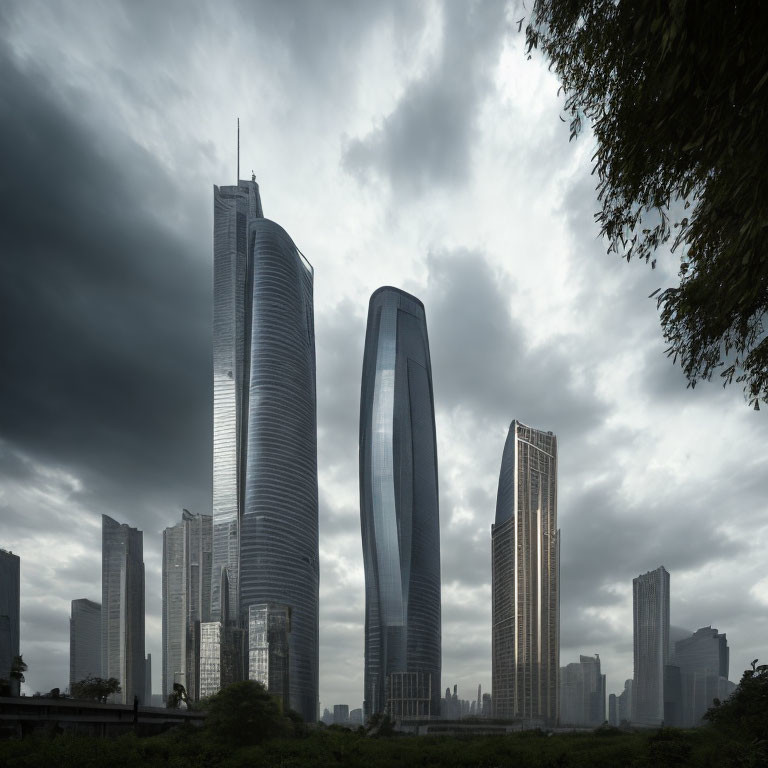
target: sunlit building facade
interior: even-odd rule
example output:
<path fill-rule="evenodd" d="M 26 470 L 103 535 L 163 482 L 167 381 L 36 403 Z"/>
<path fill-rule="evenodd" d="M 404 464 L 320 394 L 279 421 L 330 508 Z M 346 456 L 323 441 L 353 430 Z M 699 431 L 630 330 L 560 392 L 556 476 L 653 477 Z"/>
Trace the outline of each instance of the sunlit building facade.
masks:
<path fill-rule="evenodd" d="M 373 293 L 369 305 L 361 389 L 359 454 L 361 522 L 366 588 L 364 718 L 389 710 L 396 717 L 438 717 L 440 710 L 441 633 L 440 553 L 437 458 L 431 364 L 424 306 L 418 299 L 396 288 L 384 287 Z"/>
<path fill-rule="evenodd" d="M 249 608 L 248 639 L 248 678 L 262 684 L 270 693 L 281 701 L 285 709 L 289 706 L 290 681 L 290 656 L 291 610 L 289 606 L 275 603 L 253 604 Z"/>
<path fill-rule="evenodd" d="M 145 579 L 143 557 L 143 532 L 119 522 L 106 515 L 102 515 L 102 593 L 101 632 L 102 676 L 106 678 L 114 677 L 120 682 L 121 692 L 113 697 L 114 702 L 132 704 L 135 695 L 143 705 L 145 692 Z"/>
<path fill-rule="evenodd" d="M 288 605 L 291 611 L 289 706 L 311 722 L 317 720 L 319 648 L 318 641 L 319 559 L 318 536 L 315 353 L 313 306 L 313 268 L 280 225 L 264 218 L 257 183 L 240 180 L 237 186 L 214 188 L 214 401 L 212 621 L 221 618 L 220 576 L 226 569 L 232 620 L 246 632 L 250 606 L 268 603 Z"/>
<path fill-rule="evenodd" d="M 559 531 L 557 527 L 557 442 L 554 433 L 533 429 L 517 421 L 512 421 L 503 452 L 498 492 L 495 522 L 492 528 L 492 683 L 494 715 L 500 718 L 556 724 L 559 708 Z"/>
<path fill-rule="evenodd" d="M 101 604 L 84 598 L 71 601 L 70 634 L 70 664 L 69 679 L 70 689 L 73 684 L 90 676 L 95 677 L 101 677 Z"/>
<path fill-rule="evenodd" d="M 664 687 L 665 667 L 669 665 L 670 625 L 670 574 L 661 566 L 655 570 L 641 575 L 633 579 L 633 631 L 634 665 L 632 717 L 633 724 L 652 727 L 660 725 L 665 720 L 665 692 Z"/>
<path fill-rule="evenodd" d="M 210 515 L 193 514 L 183 509 L 182 519 L 177 525 L 166 528 L 163 533 L 162 589 L 162 694 L 165 701 L 172 692 L 174 683 L 183 684 L 189 697 L 196 701 L 199 697 L 198 671 L 199 667 L 199 643 L 196 637 L 196 622 L 210 622 L 210 607 L 212 560 L 212 519 Z"/>
<path fill-rule="evenodd" d="M 227 578 L 228 569 L 224 569 L 221 573 L 220 594 L 224 595 L 220 607 L 220 618 L 214 621 L 202 622 L 195 622 L 195 644 L 199 649 L 199 675 L 197 691 L 200 699 L 205 699 L 219 692 L 221 688 L 244 679 L 243 659 L 244 649 L 244 630 L 238 626 L 237 621 L 230 618 L 228 594 L 230 594 Z"/>

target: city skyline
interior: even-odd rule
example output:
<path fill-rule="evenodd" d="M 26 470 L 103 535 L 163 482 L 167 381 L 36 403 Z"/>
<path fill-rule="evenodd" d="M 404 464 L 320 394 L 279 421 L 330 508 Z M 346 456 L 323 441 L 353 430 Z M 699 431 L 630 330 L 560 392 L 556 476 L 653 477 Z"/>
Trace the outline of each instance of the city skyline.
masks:
<path fill-rule="evenodd" d="M 0 138 L 9 151 L 2 206 L 7 248 L 0 298 L 4 339 L 0 388 L 0 545 L 21 555 L 22 631 L 28 693 L 66 684 L 69 663 L 68 626 L 71 599 L 99 600 L 101 512 L 145 531 L 147 650 L 154 658 L 154 690 L 160 691 L 162 529 L 177 522 L 182 508 L 211 515 L 211 184 L 236 182 L 236 117 L 241 117 L 241 167 L 258 174 L 270 216 L 282 224 L 315 265 L 320 553 L 320 700 L 361 706 L 364 604 L 357 456 L 358 400 L 368 299 L 378 285 L 396 285 L 423 299 L 430 333 L 440 474 L 443 680 L 469 695 L 479 682 L 490 692 L 490 527 L 494 514 L 499 462 L 510 418 L 551 429 L 558 435 L 562 543 L 561 661 L 599 652 L 611 693 L 632 675 L 631 578 L 663 562 L 675 579 L 670 623 L 692 630 L 710 624 L 729 636 L 732 678 L 763 652 L 768 594 L 764 571 L 768 421 L 745 406 L 737 385 L 723 391 L 717 380 L 688 391 L 678 367 L 666 358 L 652 291 L 675 283 L 679 262 L 661 248 L 655 270 L 606 255 L 592 216 L 595 208 L 589 134 L 569 144 L 555 78 L 537 57 L 527 62 L 514 21 L 498 4 L 355 4 L 355 10 L 304 6 L 300 15 L 274 4 L 252 14 L 233 2 L 180 14 L 170 6 L 57 8 L 31 0 L 3 4 L 0 28 L 0 91 L 13 109 L 0 116 Z"/>

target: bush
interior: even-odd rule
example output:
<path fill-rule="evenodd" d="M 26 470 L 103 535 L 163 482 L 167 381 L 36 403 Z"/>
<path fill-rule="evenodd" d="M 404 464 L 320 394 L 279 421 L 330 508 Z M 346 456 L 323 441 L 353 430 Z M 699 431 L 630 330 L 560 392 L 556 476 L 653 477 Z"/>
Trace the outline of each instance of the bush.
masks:
<path fill-rule="evenodd" d="M 257 745 L 267 739 L 290 734 L 293 730 L 291 723 L 282 713 L 280 703 L 267 692 L 265 688 L 257 682 L 249 680 L 232 684 L 222 689 L 208 700 L 205 730 L 210 739 L 220 743 L 233 746 L 250 746 Z"/>

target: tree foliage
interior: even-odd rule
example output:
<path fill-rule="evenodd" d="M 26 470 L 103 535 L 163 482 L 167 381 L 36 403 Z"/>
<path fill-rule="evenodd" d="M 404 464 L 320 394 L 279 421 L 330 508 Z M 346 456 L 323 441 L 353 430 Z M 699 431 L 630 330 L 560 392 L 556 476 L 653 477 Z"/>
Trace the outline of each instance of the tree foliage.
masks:
<path fill-rule="evenodd" d="M 728 700 L 721 702 L 716 699 L 714 705 L 704 716 L 714 727 L 735 733 L 748 740 L 757 740 L 763 742 L 768 748 L 768 665 L 758 665 L 755 659 L 750 670 L 746 670 L 737 688 Z"/>
<path fill-rule="evenodd" d="M 591 123 L 598 147 L 593 158 L 601 209 L 595 216 L 612 252 L 650 261 L 658 247 L 672 239 L 672 250 L 680 254 L 679 286 L 666 288 L 657 298 L 668 354 L 679 360 L 691 386 L 722 368 L 724 382 L 741 381 L 750 404 L 768 401 L 768 338 L 764 324 L 768 311 L 768 87 L 768 4 L 750 1 L 688 0 L 535 0 L 526 31 L 528 50 L 542 49 L 560 80 L 571 119 L 571 139 L 577 136 L 585 119 Z"/>
<path fill-rule="evenodd" d="M 174 709 L 178 708 L 183 703 L 185 703 L 187 711 L 191 711 L 193 708 L 192 703 L 183 685 L 178 683 L 174 683 L 172 691 L 168 696 L 166 704 L 167 708 Z"/>
<path fill-rule="evenodd" d="M 271 696 L 261 684 L 255 681 L 249 680 L 230 684 L 206 701 L 207 714 L 205 729 L 213 740 L 223 743 L 240 746 L 256 745 L 267 739 L 290 733 L 292 729 L 289 720 L 283 716 L 281 705 L 275 697 Z"/>
<path fill-rule="evenodd" d="M 70 693 L 73 698 L 95 700 L 105 704 L 110 695 L 122 692 L 119 681 L 115 678 L 104 679 L 100 677 L 95 677 L 90 675 L 80 681 L 72 684 Z"/>
<path fill-rule="evenodd" d="M 28 671 L 28 665 L 23 661 L 23 657 L 20 655 L 16 655 L 13 659 L 10 671 L 10 678 L 18 683 L 25 682 L 24 672 Z"/>

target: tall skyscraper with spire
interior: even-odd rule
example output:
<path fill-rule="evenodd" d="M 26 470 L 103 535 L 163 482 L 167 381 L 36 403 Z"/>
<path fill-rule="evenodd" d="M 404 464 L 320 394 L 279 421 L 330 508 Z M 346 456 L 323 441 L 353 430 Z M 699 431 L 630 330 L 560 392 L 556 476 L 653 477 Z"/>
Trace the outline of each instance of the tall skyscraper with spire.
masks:
<path fill-rule="evenodd" d="M 288 606 L 291 613 L 289 687 L 290 706 L 310 722 L 316 720 L 318 701 L 318 592 L 319 586 L 315 359 L 313 308 L 313 269 L 285 231 L 264 216 L 256 179 L 214 189 L 214 365 L 212 621 L 221 620 L 220 584 L 228 584 L 231 618 L 246 630 L 250 605 L 272 603 Z"/>
<path fill-rule="evenodd" d="M 440 704 L 441 630 L 440 552 L 437 460 L 431 364 L 424 307 L 418 299 L 398 289 L 383 286 L 370 298 L 363 366 L 360 410 L 359 457 L 361 521 L 366 589 L 364 716 L 386 711 L 396 718 L 438 716 Z"/>
<path fill-rule="evenodd" d="M 145 685 L 145 576 L 143 558 L 143 532 L 126 524 L 122 524 L 106 515 L 102 515 L 102 595 L 101 618 L 101 673 L 104 678 L 114 677 L 120 682 L 121 692 L 114 697 L 117 702 L 132 704 L 136 695 L 140 703 L 144 703 Z"/>
<path fill-rule="evenodd" d="M 494 715 L 501 718 L 517 718 L 555 723 L 558 715 L 560 622 L 559 617 L 559 531 L 557 527 L 557 442 L 554 433 L 534 429 L 514 420 L 509 430 L 502 457 L 495 522 L 492 528 L 492 682 Z"/>

